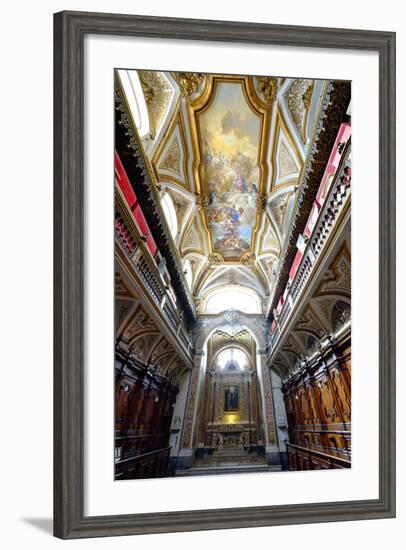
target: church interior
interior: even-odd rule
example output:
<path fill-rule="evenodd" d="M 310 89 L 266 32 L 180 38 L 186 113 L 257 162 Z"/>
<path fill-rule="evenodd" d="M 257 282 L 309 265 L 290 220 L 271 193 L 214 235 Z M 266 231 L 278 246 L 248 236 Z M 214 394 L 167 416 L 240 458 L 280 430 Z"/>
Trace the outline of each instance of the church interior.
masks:
<path fill-rule="evenodd" d="M 116 69 L 115 74 L 114 228 L 115 234 L 115 394 L 115 480 L 158 477 L 351 468 L 351 82 L 292 78 Z"/>

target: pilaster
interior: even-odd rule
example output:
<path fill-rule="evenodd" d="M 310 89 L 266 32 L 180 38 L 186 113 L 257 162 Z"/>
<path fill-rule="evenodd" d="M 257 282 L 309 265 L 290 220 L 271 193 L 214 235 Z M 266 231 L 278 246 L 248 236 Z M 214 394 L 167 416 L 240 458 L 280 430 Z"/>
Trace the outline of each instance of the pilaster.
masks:
<path fill-rule="evenodd" d="M 263 419 L 264 419 L 264 434 L 265 452 L 268 464 L 280 464 L 279 446 L 277 440 L 273 401 L 272 388 L 269 370 L 267 365 L 266 350 L 258 350 L 257 355 L 257 369 L 260 380 L 261 395 Z"/>
<path fill-rule="evenodd" d="M 196 421 L 200 387 L 203 376 L 203 363 L 205 355 L 203 351 L 196 351 L 194 358 L 194 365 L 191 374 L 190 383 L 183 430 L 181 448 L 178 457 L 178 468 L 182 469 L 191 467 L 193 460 L 193 435 Z"/>

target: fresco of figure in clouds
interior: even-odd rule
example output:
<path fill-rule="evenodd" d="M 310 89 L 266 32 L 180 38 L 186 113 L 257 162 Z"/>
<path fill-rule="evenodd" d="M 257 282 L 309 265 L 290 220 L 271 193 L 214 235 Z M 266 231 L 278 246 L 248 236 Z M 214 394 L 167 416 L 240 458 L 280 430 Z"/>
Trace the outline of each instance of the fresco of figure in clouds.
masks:
<path fill-rule="evenodd" d="M 259 118 L 250 110 L 245 99 L 241 83 L 218 83 L 214 98 L 209 109 L 204 112 L 199 121 L 202 138 L 202 162 L 200 170 L 202 189 L 207 198 L 206 217 L 214 249 L 228 259 L 236 259 L 251 246 L 252 236 L 257 214 L 256 199 L 258 195 L 260 173 L 258 165 L 258 149 L 260 126 Z"/>

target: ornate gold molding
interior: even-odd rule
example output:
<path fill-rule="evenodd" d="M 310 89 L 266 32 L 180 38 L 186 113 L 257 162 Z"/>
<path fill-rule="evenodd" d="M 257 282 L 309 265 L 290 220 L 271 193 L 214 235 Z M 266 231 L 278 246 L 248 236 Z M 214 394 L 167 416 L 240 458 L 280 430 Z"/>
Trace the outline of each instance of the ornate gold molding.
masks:
<path fill-rule="evenodd" d="M 259 76 L 255 77 L 257 82 L 257 87 L 258 91 L 261 95 L 266 105 L 271 106 L 275 100 L 278 89 L 278 79 L 274 77 L 265 76 Z"/>
<path fill-rule="evenodd" d="M 151 138 L 154 140 L 159 127 L 163 120 L 168 109 L 173 93 L 172 89 L 161 72 L 157 71 L 138 70 L 137 71 L 147 106 L 150 125 L 150 130 Z"/>
<path fill-rule="evenodd" d="M 183 97 L 187 97 L 193 95 L 197 91 L 199 87 L 202 83 L 206 75 L 201 73 L 177 72 L 172 72 L 171 74 L 177 83 L 179 87 L 180 92 Z"/>
<path fill-rule="evenodd" d="M 202 195 L 201 175 L 202 153 L 200 139 L 199 116 L 209 108 L 214 98 L 217 84 L 221 82 L 233 82 L 240 83 L 248 106 L 256 116 L 260 117 L 260 135 L 257 161 L 259 172 L 259 193 L 264 193 L 265 183 L 268 177 L 267 151 L 268 149 L 272 109 L 267 108 L 259 99 L 254 87 L 252 77 L 233 75 L 207 75 L 205 87 L 199 97 L 187 103 L 189 121 L 194 158 L 192 169 L 197 192 Z M 255 251 L 257 238 L 263 212 L 258 210 L 252 233 L 251 246 L 251 252 Z M 204 209 L 200 209 L 201 221 L 207 235 L 211 253 L 215 252 Z M 240 258 L 231 260 L 223 258 L 223 261 L 230 264 L 241 263 L 242 252 Z"/>
<path fill-rule="evenodd" d="M 151 163 L 155 177 L 158 182 L 163 179 L 179 185 L 190 190 L 190 184 L 188 178 L 188 169 L 189 155 L 188 150 L 185 124 L 181 108 L 181 103 L 179 98 L 172 117 L 164 134 L 157 147 L 151 160 Z M 162 158 L 162 155 L 167 145 L 172 140 L 177 127 L 179 128 L 179 132 L 183 156 L 182 170 L 184 179 L 183 181 L 180 173 L 176 178 L 176 172 L 173 172 L 174 175 L 164 174 L 160 172 L 161 167 L 164 169 L 161 164 L 166 157 Z"/>
<path fill-rule="evenodd" d="M 216 253 L 212 253 L 208 256 L 208 260 L 209 264 L 212 264 L 219 265 L 224 263 L 224 259 L 221 254 Z"/>
<path fill-rule="evenodd" d="M 242 255 L 241 260 L 242 265 L 247 266 L 252 266 L 255 264 L 256 258 L 255 254 L 252 252 L 247 252 Z"/>
<path fill-rule="evenodd" d="M 284 94 L 288 109 L 292 118 L 292 120 L 298 132 L 303 143 L 306 143 L 306 133 L 308 114 L 315 81 L 307 79 L 294 79 Z"/>
<path fill-rule="evenodd" d="M 200 194 L 196 194 L 196 196 L 195 203 L 199 211 L 204 211 L 204 210 L 208 205 L 208 200 L 206 195 Z"/>
<path fill-rule="evenodd" d="M 258 195 L 256 199 L 256 206 L 257 208 L 259 213 L 261 213 L 265 212 L 266 209 L 267 197 L 266 195 Z"/>

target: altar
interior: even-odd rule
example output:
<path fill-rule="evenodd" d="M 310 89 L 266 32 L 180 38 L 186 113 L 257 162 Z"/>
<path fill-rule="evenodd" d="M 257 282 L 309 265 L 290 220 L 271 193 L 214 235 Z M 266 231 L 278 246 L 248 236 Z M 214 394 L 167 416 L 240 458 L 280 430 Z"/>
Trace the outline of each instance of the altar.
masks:
<path fill-rule="evenodd" d="M 208 439 L 207 443 L 209 447 L 220 449 L 231 448 L 248 448 L 253 445 L 257 446 L 257 433 L 255 424 L 246 422 L 245 423 L 233 424 L 209 424 L 208 429 L 206 434 Z"/>

